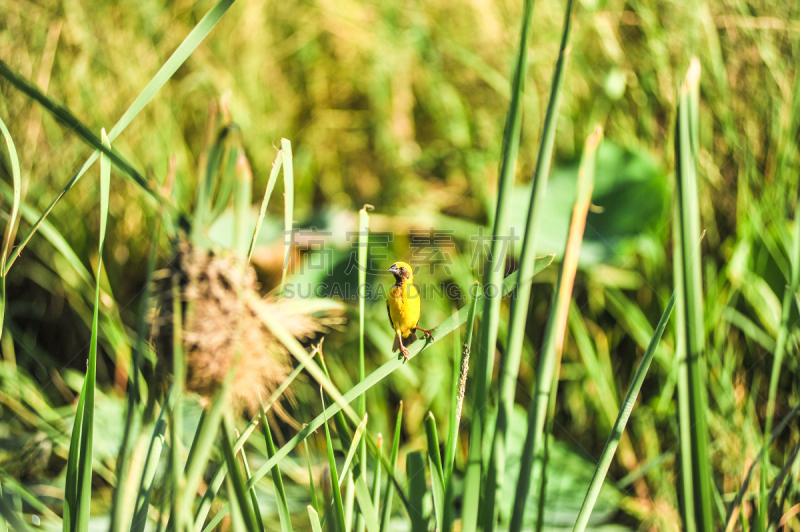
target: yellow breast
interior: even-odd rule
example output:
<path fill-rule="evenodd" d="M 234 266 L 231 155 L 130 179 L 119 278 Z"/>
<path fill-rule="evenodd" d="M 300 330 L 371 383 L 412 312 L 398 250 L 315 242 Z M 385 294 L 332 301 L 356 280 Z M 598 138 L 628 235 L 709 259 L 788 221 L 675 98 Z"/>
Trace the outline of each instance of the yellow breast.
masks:
<path fill-rule="evenodd" d="M 414 327 L 418 324 L 420 316 L 420 297 L 418 291 L 414 285 L 404 283 L 404 286 L 400 287 L 395 285 L 391 287 L 387 295 L 387 304 L 391 320 L 395 329 L 399 329 L 401 335 L 404 339 L 411 334 Z"/>

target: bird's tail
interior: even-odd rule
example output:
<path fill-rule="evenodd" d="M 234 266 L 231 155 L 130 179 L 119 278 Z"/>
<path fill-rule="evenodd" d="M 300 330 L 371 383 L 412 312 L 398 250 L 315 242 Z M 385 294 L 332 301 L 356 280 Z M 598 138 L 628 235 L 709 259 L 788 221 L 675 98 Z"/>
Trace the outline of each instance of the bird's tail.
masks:
<path fill-rule="evenodd" d="M 417 340 L 417 335 L 413 332 L 403 339 L 403 345 L 407 347 L 413 343 Z M 399 337 L 395 333 L 393 346 L 392 351 L 394 352 L 400 350 L 400 344 Z"/>

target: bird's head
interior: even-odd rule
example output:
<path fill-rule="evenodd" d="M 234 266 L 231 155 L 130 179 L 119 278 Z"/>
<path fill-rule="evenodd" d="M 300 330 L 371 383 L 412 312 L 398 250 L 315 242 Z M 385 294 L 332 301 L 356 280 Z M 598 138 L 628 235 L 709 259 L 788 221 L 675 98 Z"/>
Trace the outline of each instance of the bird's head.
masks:
<path fill-rule="evenodd" d="M 410 265 L 404 262 L 396 262 L 389 268 L 389 272 L 393 274 L 398 284 L 402 284 L 404 282 L 412 282 L 413 276 L 412 269 Z"/>

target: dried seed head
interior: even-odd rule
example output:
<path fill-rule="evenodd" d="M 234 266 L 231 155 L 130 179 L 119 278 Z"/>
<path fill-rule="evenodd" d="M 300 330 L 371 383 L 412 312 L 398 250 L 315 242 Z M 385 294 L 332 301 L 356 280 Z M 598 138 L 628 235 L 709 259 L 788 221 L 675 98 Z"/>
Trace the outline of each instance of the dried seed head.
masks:
<path fill-rule="evenodd" d="M 181 242 L 175 264 L 183 280 L 181 291 L 183 302 L 183 347 L 186 360 L 186 389 L 198 394 L 207 401 L 212 400 L 231 367 L 236 365 L 229 399 L 237 411 L 257 412 L 260 404 L 259 397 L 268 397 L 288 375 L 292 367 L 288 351 L 264 324 L 262 316 L 270 316 L 301 342 L 309 340 L 337 321 L 328 315 L 318 316 L 308 301 L 263 299 L 259 293 L 255 270 L 250 266 L 245 267 L 242 260 L 233 254 L 219 255 Z M 158 333 L 161 351 L 171 353 L 172 315 L 164 309 L 172 309 L 171 290 L 162 288 L 161 313 L 156 323 L 164 326 Z M 165 275 L 167 284 L 171 276 Z"/>

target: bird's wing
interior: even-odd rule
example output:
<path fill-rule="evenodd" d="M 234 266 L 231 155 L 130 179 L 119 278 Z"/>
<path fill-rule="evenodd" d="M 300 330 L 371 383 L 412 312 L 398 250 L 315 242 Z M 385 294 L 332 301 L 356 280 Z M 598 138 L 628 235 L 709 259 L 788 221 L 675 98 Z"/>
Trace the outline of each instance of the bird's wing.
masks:
<path fill-rule="evenodd" d="M 387 306 L 386 304 L 388 319 L 389 317 L 390 324 L 393 330 L 395 329 L 391 316 L 390 308 L 389 305 L 389 301 L 387 297 Z"/>

